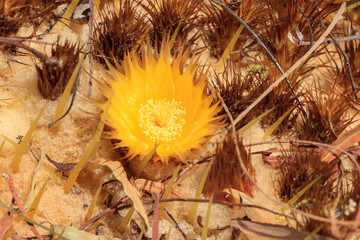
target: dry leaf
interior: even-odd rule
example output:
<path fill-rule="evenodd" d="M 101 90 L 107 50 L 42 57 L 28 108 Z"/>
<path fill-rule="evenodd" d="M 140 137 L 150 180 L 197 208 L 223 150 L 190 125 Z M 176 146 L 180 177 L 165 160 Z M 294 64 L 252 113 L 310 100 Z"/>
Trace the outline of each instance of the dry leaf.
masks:
<path fill-rule="evenodd" d="M 245 211 L 248 218 L 254 221 L 265 223 L 273 223 L 277 222 L 276 215 L 262 209 L 250 207 L 251 208 L 244 208 Z M 237 202 L 241 202 L 243 204 L 259 206 L 264 206 L 264 204 L 263 200 L 259 201 L 258 199 L 249 197 L 248 195 L 235 189 L 230 189 L 228 188 L 223 190 L 223 192 L 227 193 L 233 197 Z"/>
<path fill-rule="evenodd" d="M 128 179 L 125 171 L 122 165 L 118 161 L 114 161 L 108 160 L 104 158 L 97 158 L 95 159 L 89 161 L 89 162 L 106 166 L 108 166 L 112 171 L 117 180 L 118 180 L 122 183 L 124 190 L 125 194 L 133 201 L 135 209 L 145 221 L 147 227 L 149 227 L 149 223 L 146 212 L 142 203 L 140 199 L 140 193 L 133 187 Z"/>
<path fill-rule="evenodd" d="M 63 172 L 69 172 L 73 170 L 75 168 L 76 164 L 77 163 L 63 163 L 57 162 L 53 160 L 46 154 L 45 155 L 48 161 L 52 164 L 59 170 Z"/>
<path fill-rule="evenodd" d="M 61 225 L 53 225 L 54 232 L 55 232 L 62 235 L 62 237 L 66 239 L 77 240 L 85 240 L 83 239 L 90 240 L 121 240 L 118 238 L 109 238 L 89 233 L 85 231 L 79 230 L 74 227 Z"/>
<path fill-rule="evenodd" d="M 360 123 L 359 125 L 342 135 L 332 144 L 333 146 L 341 149 L 344 150 L 356 143 L 360 141 Z M 323 152 L 322 157 L 321 156 L 322 161 L 329 162 L 335 159 L 336 158 L 332 153 L 325 151 L 327 152 Z M 334 154 L 338 155 L 342 152 L 336 150 L 330 149 L 331 150 L 335 153 Z"/>
<path fill-rule="evenodd" d="M 330 238 L 325 237 L 301 231 L 285 226 L 272 224 L 268 224 L 256 222 L 248 221 L 244 221 L 240 219 L 232 220 L 232 227 L 240 229 L 245 235 L 251 239 L 283 239 L 302 240 L 311 235 L 311 239 L 320 240 L 330 240 Z"/>

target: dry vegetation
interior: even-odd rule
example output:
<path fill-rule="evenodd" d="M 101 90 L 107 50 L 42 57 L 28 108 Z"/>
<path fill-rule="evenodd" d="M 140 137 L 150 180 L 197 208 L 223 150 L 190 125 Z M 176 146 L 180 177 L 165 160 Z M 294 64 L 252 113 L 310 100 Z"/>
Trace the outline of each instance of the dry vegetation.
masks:
<path fill-rule="evenodd" d="M 81 1 L 75 12 L 87 15 L 80 19 L 72 14 L 78 1 L 20 0 L 0 0 L 0 169 L 2 176 L 0 183 L 0 239 L 359 239 L 360 209 L 360 127 L 359 123 L 360 45 L 360 2 L 355 0 L 308 1 L 302 0 L 221 0 L 228 10 L 212 1 L 178 0 L 135 0 Z M 192 86 L 197 89 L 205 78 L 203 99 L 213 97 L 211 106 L 220 106 L 222 111 L 213 110 L 211 135 L 199 141 L 201 145 L 183 154 L 175 153 L 166 157 L 166 165 L 156 146 L 145 154 L 135 154 L 107 120 L 108 102 L 120 100 L 109 93 L 115 85 L 108 79 L 128 74 L 133 67 L 126 58 L 129 53 L 140 68 L 145 70 L 149 55 L 159 62 L 169 41 L 172 64 L 178 67 L 179 75 L 187 73 L 187 68 L 195 71 Z M 335 26 L 314 51 L 310 50 L 317 43 L 333 21 Z M 230 12 L 244 20 L 251 29 L 251 34 Z M 280 82 L 279 77 L 294 66 L 298 66 Z M 118 114 L 123 116 L 134 109 L 122 108 Z M 267 88 L 273 90 L 262 97 Z M 262 46 L 254 37 L 261 39 Z M 51 24 L 54 29 L 45 29 Z"/>

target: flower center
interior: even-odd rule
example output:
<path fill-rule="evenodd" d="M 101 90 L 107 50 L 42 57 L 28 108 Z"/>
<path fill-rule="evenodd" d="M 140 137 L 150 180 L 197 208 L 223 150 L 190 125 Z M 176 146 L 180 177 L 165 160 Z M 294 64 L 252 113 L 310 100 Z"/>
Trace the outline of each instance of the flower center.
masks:
<path fill-rule="evenodd" d="M 157 100 L 149 99 L 146 104 L 141 104 L 139 112 L 140 116 L 139 122 L 139 126 L 143 129 L 143 133 L 147 136 L 149 136 L 152 141 L 157 142 L 169 142 L 173 141 L 176 137 L 181 135 L 185 121 L 185 108 L 181 106 L 181 102 L 178 102 L 174 100 L 169 101 L 165 99 Z"/>

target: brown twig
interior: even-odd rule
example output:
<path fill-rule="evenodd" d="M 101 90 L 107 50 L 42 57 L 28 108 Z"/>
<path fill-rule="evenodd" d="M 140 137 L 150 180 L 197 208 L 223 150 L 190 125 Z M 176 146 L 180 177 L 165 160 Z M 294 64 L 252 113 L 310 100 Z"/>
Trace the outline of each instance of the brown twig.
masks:
<path fill-rule="evenodd" d="M 326 40 L 320 43 L 320 45 L 322 45 L 331 44 L 336 42 L 338 43 L 342 42 L 346 42 L 360 39 L 360 35 L 354 35 L 352 36 L 345 37 L 341 38 L 338 38 Z M 295 43 L 301 46 L 305 46 L 312 45 L 311 42 L 303 41 L 299 40 L 301 41 L 295 42 Z"/>
<path fill-rule="evenodd" d="M 11 212 L 9 210 L 3 222 L 3 224 L 0 231 L 0 239 L 3 239 L 5 234 L 8 229 L 7 225 L 10 217 Z M 9 207 L 12 208 L 15 202 L 15 200 L 13 197 L 11 203 Z"/>
<path fill-rule="evenodd" d="M 40 59 L 45 63 L 43 64 L 54 66 L 60 66 L 61 68 L 61 63 L 55 59 L 51 58 L 40 52 L 24 44 L 19 41 L 12 40 L 5 37 L 0 37 L 0 43 L 8 44 L 22 48 L 30 52 Z"/>
<path fill-rule="evenodd" d="M 2 174 L 2 175 L 8 184 L 12 194 L 20 210 L 24 217 L 29 218 L 23 206 L 19 197 L 16 192 L 14 184 L 9 174 L 5 173 Z M 43 240 L 42 236 L 38 232 L 33 224 L 29 222 L 27 222 L 29 226 L 32 231 L 37 237 L 39 240 Z"/>
<path fill-rule="evenodd" d="M 160 200 L 159 193 L 155 193 L 155 192 L 153 193 L 154 197 L 154 206 L 153 217 L 152 234 L 152 239 L 154 240 L 158 240 L 159 238 L 159 202 Z"/>
<path fill-rule="evenodd" d="M 301 13 L 304 17 L 305 18 L 309 28 L 310 36 L 310 41 L 311 39 L 310 45 L 313 45 L 314 40 L 313 37 L 313 32 L 310 21 L 308 17 L 305 13 L 301 8 L 297 2 L 297 0 L 293 0 L 296 5 L 296 6 Z M 315 3 L 317 7 L 317 3 L 315 1 Z"/>
<path fill-rule="evenodd" d="M 336 156 L 337 156 L 334 152 L 329 149 L 332 149 L 342 153 L 343 154 L 347 155 L 349 158 L 357 168 L 360 175 L 360 166 L 353 155 L 353 154 L 348 151 L 341 149 L 335 146 L 323 143 L 310 141 L 302 140 L 277 140 L 275 141 L 267 141 L 254 143 L 248 144 L 244 144 L 245 147 L 249 147 L 253 146 L 266 144 L 283 143 L 290 143 L 306 145 L 311 146 L 315 146 L 317 147 L 325 150 L 328 151 Z"/>
<path fill-rule="evenodd" d="M 176 220 L 174 218 L 170 213 L 171 212 L 166 211 L 168 210 L 164 208 L 165 211 L 172 220 L 174 222 L 175 226 L 175 227 L 181 234 L 185 240 L 189 240 L 188 239 L 186 235 L 180 227 Z"/>
<path fill-rule="evenodd" d="M 37 37 L 38 40 L 40 40 L 44 38 L 53 28 L 62 16 L 63 16 L 70 5 L 70 3 L 68 3 L 67 6 L 66 6 L 59 12 L 60 13 L 56 15 L 56 19 L 52 22 L 51 23 L 44 32 L 41 36 Z"/>

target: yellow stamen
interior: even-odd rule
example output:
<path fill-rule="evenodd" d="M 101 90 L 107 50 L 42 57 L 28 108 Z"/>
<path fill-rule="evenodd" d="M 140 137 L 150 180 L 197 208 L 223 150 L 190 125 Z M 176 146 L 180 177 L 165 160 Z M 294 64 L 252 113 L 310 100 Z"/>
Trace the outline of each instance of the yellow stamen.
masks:
<path fill-rule="evenodd" d="M 165 99 L 158 100 L 148 99 L 145 105 L 141 104 L 139 112 L 140 116 L 139 121 L 139 126 L 143 129 L 143 133 L 156 143 L 163 142 L 170 142 L 174 140 L 177 136 L 181 136 L 185 122 L 185 116 L 186 112 L 184 107 L 180 104 L 182 103 L 174 100 L 169 101 Z"/>

